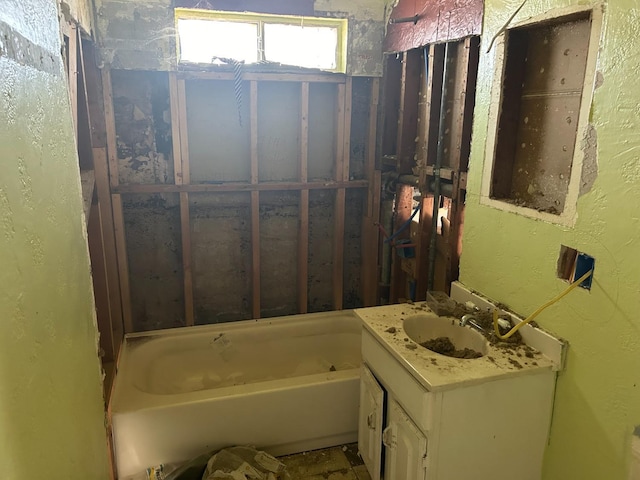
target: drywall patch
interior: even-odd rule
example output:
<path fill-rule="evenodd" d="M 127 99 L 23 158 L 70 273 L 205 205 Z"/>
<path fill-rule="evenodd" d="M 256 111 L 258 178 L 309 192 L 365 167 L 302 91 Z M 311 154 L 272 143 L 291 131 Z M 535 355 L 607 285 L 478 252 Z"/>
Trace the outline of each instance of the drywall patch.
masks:
<path fill-rule="evenodd" d="M 594 183 L 598 173 L 597 150 L 597 132 L 595 128 L 592 124 L 589 124 L 586 132 L 582 140 L 581 149 L 584 155 L 583 160 L 582 171 L 579 194 L 581 196 L 589 192 L 591 189 Z"/>
<path fill-rule="evenodd" d="M 0 58 L 6 57 L 16 62 L 21 65 L 26 65 L 58 77 L 62 72 L 60 60 L 59 56 L 32 42 L 14 30 L 6 23 L 0 21 Z"/>

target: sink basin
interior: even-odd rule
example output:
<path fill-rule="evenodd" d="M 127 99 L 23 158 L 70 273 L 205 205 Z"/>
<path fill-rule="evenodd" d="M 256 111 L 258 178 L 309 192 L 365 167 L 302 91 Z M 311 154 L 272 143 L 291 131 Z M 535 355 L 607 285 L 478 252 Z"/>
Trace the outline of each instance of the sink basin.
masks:
<path fill-rule="evenodd" d="M 415 342 L 433 351 L 449 356 L 461 358 L 475 358 L 486 355 L 488 351 L 488 342 L 482 334 L 467 326 L 463 327 L 458 324 L 458 320 L 448 317 L 440 317 L 435 315 L 423 314 L 419 314 L 404 318 L 403 327 L 408 337 Z M 445 353 L 431 347 L 432 343 L 430 340 L 441 339 L 444 337 L 449 339 L 457 352 Z M 480 354 L 473 356 L 462 356 L 461 352 L 466 349 L 472 350 Z M 430 346 L 424 345 L 426 341 Z"/>

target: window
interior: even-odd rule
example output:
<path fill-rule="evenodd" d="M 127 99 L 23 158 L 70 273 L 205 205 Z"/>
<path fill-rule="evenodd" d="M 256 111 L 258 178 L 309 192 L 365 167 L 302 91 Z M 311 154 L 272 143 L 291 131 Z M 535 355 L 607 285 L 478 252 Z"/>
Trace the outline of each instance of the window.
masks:
<path fill-rule="evenodd" d="M 191 63 L 212 63 L 214 57 L 223 58 L 230 58 L 247 63 L 256 63 L 258 59 L 258 23 L 227 22 L 195 19 L 178 19 L 178 30 L 180 34 L 180 61 Z"/>
<path fill-rule="evenodd" d="M 236 13 L 187 9 L 176 9 L 176 25 L 178 33 L 178 56 L 180 64 L 224 64 L 226 59 L 233 59 L 247 64 L 266 63 L 275 63 L 280 65 L 307 68 L 311 68 L 344 73 L 346 69 L 346 44 L 347 20 L 341 19 Z"/>
<path fill-rule="evenodd" d="M 264 24 L 264 44 L 265 60 L 308 68 L 315 68 L 331 70 L 336 70 L 337 66 L 336 50 L 338 46 L 338 29 L 331 27 L 319 27 L 278 24 Z M 316 48 L 307 48 L 314 45 Z"/>
<path fill-rule="evenodd" d="M 594 11 L 582 10 L 565 15 L 534 20 L 508 30 L 497 48 L 496 76 L 494 80 L 492 109 L 483 183 L 483 202 L 522 214 L 558 223 L 570 223 L 574 221 L 583 156 L 581 145 L 585 134 L 594 76 L 599 28 L 594 28 Z"/>

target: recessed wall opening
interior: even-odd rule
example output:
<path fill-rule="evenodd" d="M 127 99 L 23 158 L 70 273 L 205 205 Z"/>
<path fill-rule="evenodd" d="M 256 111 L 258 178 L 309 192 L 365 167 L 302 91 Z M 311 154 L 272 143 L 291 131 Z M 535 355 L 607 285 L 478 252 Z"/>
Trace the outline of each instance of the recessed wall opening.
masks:
<path fill-rule="evenodd" d="M 565 209 L 571 176 L 580 172 L 572 172 L 585 79 L 591 32 L 591 12 L 587 11 L 541 23 L 515 28 L 508 31 L 504 49 L 504 69 L 490 189 L 490 198 L 544 212 L 559 215 Z"/>

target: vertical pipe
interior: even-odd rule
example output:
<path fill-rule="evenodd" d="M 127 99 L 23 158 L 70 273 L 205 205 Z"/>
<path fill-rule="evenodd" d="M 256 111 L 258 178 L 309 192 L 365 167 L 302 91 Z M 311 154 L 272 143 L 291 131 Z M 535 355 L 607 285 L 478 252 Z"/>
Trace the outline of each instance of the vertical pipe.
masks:
<path fill-rule="evenodd" d="M 429 255 L 429 267 L 427 288 L 427 292 L 433 291 L 435 272 L 437 226 L 440 202 L 440 170 L 444 153 L 445 118 L 446 112 L 447 85 L 449 70 L 448 66 L 450 51 L 450 44 L 448 41 L 445 46 L 443 72 L 442 89 L 440 101 L 440 116 L 439 120 L 437 150 L 436 161 L 434 167 L 434 178 L 433 207 Z"/>

